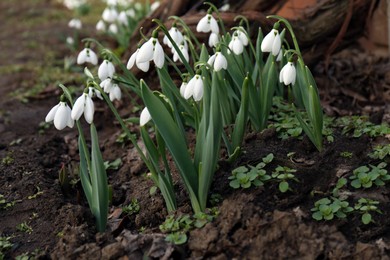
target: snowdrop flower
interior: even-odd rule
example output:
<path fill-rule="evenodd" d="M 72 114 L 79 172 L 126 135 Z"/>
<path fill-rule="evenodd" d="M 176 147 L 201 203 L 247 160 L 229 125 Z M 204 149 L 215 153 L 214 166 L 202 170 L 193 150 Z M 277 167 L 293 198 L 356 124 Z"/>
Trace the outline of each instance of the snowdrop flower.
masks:
<path fill-rule="evenodd" d="M 103 12 L 102 16 L 103 20 L 109 23 L 112 23 L 116 21 L 118 17 L 118 13 L 117 13 L 116 9 L 107 7 Z"/>
<path fill-rule="evenodd" d="M 119 14 L 117 21 L 124 26 L 128 26 L 128 17 L 125 11 L 121 11 Z"/>
<path fill-rule="evenodd" d="M 223 54 L 219 51 L 218 50 L 215 54 L 210 57 L 207 63 L 211 66 L 213 66 L 213 67 L 215 71 L 219 71 L 222 69 L 227 69 L 227 60 Z"/>
<path fill-rule="evenodd" d="M 281 39 L 278 30 L 274 29 L 272 29 L 264 38 L 261 44 L 261 48 L 262 52 L 270 52 L 273 54 L 271 55 L 277 56 L 280 51 L 281 47 Z"/>
<path fill-rule="evenodd" d="M 99 20 L 97 24 L 96 25 L 96 30 L 99 31 L 106 31 L 106 26 L 103 20 Z"/>
<path fill-rule="evenodd" d="M 140 115 L 140 125 L 141 127 L 148 123 L 151 119 L 152 119 L 150 114 L 146 106 L 142 111 Z"/>
<path fill-rule="evenodd" d="M 178 45 L 184 40 L 184 36 L 183 35 L 178 29 L 176 26 L 177 25 L 173 25 L 171 29 L 168 32 L 169 34 L 172 38 L 174 42 Z M 170 41 L 167 36 L 166 34 L 163 39 L 163 43 L 168 46 L 168 47 L 172 49 L 173 47 L 172 43 Z"/>
<path fill-rule="evenodd" d="M 208 43 L 210 47 L 215 47 L 219 42 L 218 34 L 216 33 L 211 33 L 209 37 L 209 39 Z"/>
<path fill-rule="evenodd" d="M 66 102 L 60 101 L 59 103 L 50 110 L 45 119 L 46 122 L 49 122 L 54 121 L 54 125 L 56 129 L 61 130 L 65 128 L 67 126 L 71 128 L 74 126 L 74 122 L 72 118 L 71 117 L 71 110 L 67 104 Z"/>
<path fill-rule="evenodd" d="M 197 25 L 196 29 L 198 33 L 199 32 L 209 33 L 210 31 L 216 34 L 220 33 L 219 32 L 219 28 L 216 19 L 209 13 L 201 19 Z M 209 12 L 211 12 L 210 9 Z"/>
<path fill-rule="evenodd" d="M 126 15 L 129 17 L 134 18 L 136 15 L 134 9 L 130 8 L 132 9 L 128 9 L 126 12 Z"/>
<path fill-rule="evenodd" d="M 70 45 L 73 45 L 74 43 L 74 39 L 71 37 L 67 37 L 66 39 L 66 43 Z"/>
<path fill-rule="evenodd" d="M 115 99 L 120 100 L 121 98 L 121 91 L 120 87 L 116 84 L 113 84 L 112 87 L 109 92 L 109 97 L 111 101 L 114 101 Z"/>
<path fill-rule="evenodd" d="M 145 72 L 147 72 L 149 69 L 150 65 L 149 61 L 142 63 L 136 63 L 136 59 L 140 49 L 138 48 L 135 53 L 133 53 L 129 59 L 128 63 L 127 64 L 127 69 L 129 69 L 129 70 L 136 64 L 137 67 L 141 70 Z"/>
<path fill-rule="evenodd" d="M 84 117 L 86 121 L 90 124 L 93 122 L 94 110 L 94 104 L 91 98 L 88 93 L 83 93 L 75 102 L 73 108 L 71 112 L 71 116 L 73 120 L 79 120 L 79 119 L 84 112 Z"/>
<path fill-rule="evenodd" d="M 83 0 L 64 0 L 63 2 L 66 7 L 71 10 L 75 9 L 79 7 L 87 1 Z"/>
<path fill-rule="evenodd" d="M 148 62 L 150 62 L 152 59 L 157 67 L 161 69 L 163 67 L 164 63 L 164 54 L 163 49 L 157 38 L 157 31 L 155 31 L 152 36 L 147 42 L 142 45 L 136 57 L 136 64 Z"/>
<path fill-rule="evenodd" d="M 239 55 L 243 53 L 244 47 L 243 43 L 237 35 L 238 34 L 234 33 L 233 37 L 228 46 L 230 50 L 228 50 L 228 52 L 229 54 L 231 49 L 232 50 L 234 54 Z"/>
<path fill-rule="evenodd" d="M 98 72 L 98 76 L 101 81 L 105 80 L 107 78 L 112 78 L 115 72 L 115 68 L 111 61 L 107 61 L 109 60 L 104 60 L 99 67 Z"/>
<path fill-rule="evenodd" d="M 183 44 L 182 43 L 179 47 L 180 50 L 184 57 L 187 62 L 189 61 L 189 57 L 188 48 Z M 183 62 L 178 53 L 174 48 L 173 50 L 173 61 L 175 62 L 179 60 L 183 63 Z"/>
<path fill-rule="evenodd" d="M 186 86 L 187 88 L 188 83 L 185 81 L 183 81 L 180 87 L 180 93 L 182 97 L 184 97 Z"/>
<path fill-rule="evenodd" d="M 103 90 L 105 93 L 109 93 L 114 83 L 113 83 L 111 78 L 108 78 L 104 80 L 100 83 L 100 86 Z"/>
<path fill-rule="evenodd" d="M 69 27 L 72 28 L 76 29 L 80 29 L 82 28 L 82 24 L 80 20 L 76 18 L 74 18 L 70 20 L 68 24 Z"/>
<path fill-rule="evenodd" d="M 103 100 L 103 98 L 100 92 L 101 91 L 99 91 L 96 89 L 92 87 L 89 87 L 88 92 L 89 97 L 92 98 L 96 96 L 97 97 L 102 100 Z"/>
<path fill-rule="evenodd" d="M 245 30 L 242 26 L 239 27 L 240 29 L 235 30 L 235 33 L 237 36 L 241 41 L 243 45 L 243 46 L 247 46 L 249 42 L 248 39 L 247 34 Z"/>
<path fill-rule="evenodd" d="M 293 85 L 295 84 L 296 78 L 296 70 L 294 65 L 293 62 L 290 61 L 281 69 L 279 77 L 279 80 L 282 84 L 282 82 L 286 85 L 292 84 Z"/>
<path fill-rule="evenodd" d="M 219 8 L 219 11 L 224 12 L 228 11 L 230 9 L 230 5 L 229 4 L 225 4 Z"/>
<path fill-rule="evenodd" d="M 77 60 L 77 64 L 82 64 L 86 62 L 88 62 L 94 65 L 97 65 L 98 59 L 96 53 L 89 48 L 84 48 L 78 55 Z"/>
<path fill-rule="evenodd" d="M 152 13 L 160 6 L 160 2 L 159 1 L 155 1 L 152 5 L 151 3 L 150 10 L 151 14 Z"/>
<path fill-rule="evenodd" d="M 119 87 L 116 83 L 113 82 L 111 78 L 107 78 L 100 83 L 100 87 L 104 90 L 104 92 L 109 94 L 109 97 L 111 101 L 114 101 L 115 99 L 120 100 L 121 98 L 121 91 Z"/>
<path fill-rule="evenodd" d="M 184 98 L 186 99 L 188 99 L 192 96 L 193 97 L 195 101 L 199 101 L 202 99 L 203 95 L 203 90 L 204 84 L 201 75 L 197 73 L 194 77 L 190 80 L 185 88 L 184 93 Z"/>
<path fill-rule="evenodd" d="M 118 29 L 117 25 L 113 23 L 114 24 L 110 24 L 108 30 L 110 32 L 113 34 L 117 34 L 118 33 Z"/>

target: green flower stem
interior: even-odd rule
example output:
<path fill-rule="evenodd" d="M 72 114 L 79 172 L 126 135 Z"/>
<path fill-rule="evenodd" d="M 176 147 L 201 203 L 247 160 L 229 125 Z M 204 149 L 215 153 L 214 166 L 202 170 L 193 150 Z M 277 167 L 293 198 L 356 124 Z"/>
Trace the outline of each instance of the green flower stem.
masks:
<path fill-rule="evenodd" d="M 266 17 L 268 18 L 272 18 L 277 19 L 285 24 L 285 25 L 289 31 L 293 41 L 295 50 L 298 52 L 299 56 L 301 56 L 301 52 L 299 47 L 297 39 L 290 23 L 285 18 L 275 15 L 270 15 Z"/>

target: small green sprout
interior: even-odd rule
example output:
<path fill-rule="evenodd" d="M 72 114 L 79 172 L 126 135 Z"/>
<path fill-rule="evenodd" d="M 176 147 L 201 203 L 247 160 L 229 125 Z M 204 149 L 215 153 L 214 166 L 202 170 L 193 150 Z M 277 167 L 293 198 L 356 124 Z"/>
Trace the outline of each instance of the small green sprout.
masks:
<path fill-rule="evenodd" d="M 30 234 L 34 231 L 33 230 L 32 227 L 27 224 L 27 222 L 23 222 L 19 224 L 16 227 L 16 229 L 22 232 L 24 232 Z"/>
<path fill-rule="evenodd" d="M 370 188 L 374 184 L 377 186 L 384 186 L 386 181 L 390 180 L 390 176 L 385 168 L 387 164 L 383 162 L 376 166 L 370 165 L 369 164 L 370 168 L 366 166 L 362 166 L 358 168 L 353 171 L 353 175 L 349 177 L 352 180 L 351 185 L 355 188 Z"/>
<path fill-rule="evenodd" d="M 353 154 L 352 152 L 344 151 L 340 153 L 340 156 L 344 158 L 348 158 L 348 159 L 352 158 Z"/>
<path fill-rule="evenodd" d="M 336 184 L 335 188 L 332 191 L 332 193 L 334 197 L 338 197 L 339 195 L 339 193 L 340 189 L 347 185 L 348 182 L 346 178 L 340 178 Z"/>
<path fill-rule="evenodd" d="M 122 212 L 129 216 L 135 214 L 139 213 L 140 207 L 137 199 L 132 199 L 132 201 L 127 206 L 123 206 L 122 208 Z"/>
<path fill-rule="evenodd" d="M 369 121 L 367 116 L 353 116 L 349 117 L 343 117 L 339 118 L 336 122 L 341 128 L 342 126 L 342 134 L 346 134 L 351 133 L 353 137 L 359 137 L 363 135 L 364 134 L 366 134 L 371 137 L 383 136 L 389 133 L 390 131 L 390 127 L 386 124 L 376 125 L 370 122 Z"/>
<path fill-rule="evenodd" d="M 2 164 L 7 166 L 12 164 L 14 162 L 14 158 L 12 156 L 12 152 L 8 152 L 6 156 L 2 159 Z"/>
<path fill-rule="evenodd" d="M 294 173 L 297 171 L 294 169 L 288 168 L 290 167 L 277 166 L 273 173 L 272 174 L 272 178 L 279 182 L 279 190 L 283 193 L 288 192 L 286 191 L 290 190 L 289 182 L 287 181 L 292 180 L 296 182 L 300 182 L 299 181 L 295 176 Z"/>
<path fill-rule="evenodd" d="M 257 186 L 262 186 L 267 181 L 271 179 L 271 175 L 270 177 L 263 168 L 272 161 L 274 157 L 272 153 L 269 153 L 266 157 L 262 158 L 262 162 L 258 163 L 256 166 L 248 165 L 249 169 L 245 166 L 241 166 L 237 168 L 232 171 L 232 176 L 229 177 L 230 181 L 229 185 L 234 189 L 243 188 L 248 188 L 252 185 Z"/>
<path fill-rule="evenodd" d="M 377 159 L 383 160 L 385 157 L 390 156 L 390 144 L 386 144 L 388 145 L 379 145 L 375 147 L 374 146 L 373 152 L 368 154 L 370 158 Z"/>
<path fill-rule="evenodd" d="M 323 220 L 331 220 L 335 218 L 333 217 L 336 217 L 340 219 L 346 218 L 347 214 L 353 211 L 353 208 L 349 206 L 349 204 L 347 201 L 332 197 L 330 199 L 328 198 L 324 198 L 319 200 L 315 202 L 314 208 L 310 210 L 313 211 L 312 217 L 316 220 L 318 221 Z"/>
<path fill-rule="evenodd" d="M 6 251 L 10 250 L 13 246 L 13 245 L 10 240 L 11 240 L 12 237 L 6 237 L 0 236 L 0 260 L 5 259 L 5 255 Z"/>
<path fill-rule="evenodd" d="M 34 199 L 43 194 L 43 191 L 40 191 L 42 190 L 38 187 L 40 186 L 36 186 L 37 190 L 38 191 L 34 194 L 27 197 L 29 200 Z"/>
<path fill-rule="evenodd" d="M 113 170 L 118 170 L 122 163 L 122 162 L 121 158 L 119 158 L 115 159 L 115 160 L 111 162 L 107 161 L 104 162 L 104 166 L 106 170 L 112 169 Z"/>
<path fill-rule="evenodd" d="M 363 224 L 375 223 L 375 222 L 372 218 L 372 216 L 370 212 L 376 212 L 382 214 L 382 212 L 378 209 L 377 205 L 379 204 L 379 201 L 369 199 L 365 198 L 360 198 L 354 208 L 360 212 L 361 216 L 361 220 Z"/>

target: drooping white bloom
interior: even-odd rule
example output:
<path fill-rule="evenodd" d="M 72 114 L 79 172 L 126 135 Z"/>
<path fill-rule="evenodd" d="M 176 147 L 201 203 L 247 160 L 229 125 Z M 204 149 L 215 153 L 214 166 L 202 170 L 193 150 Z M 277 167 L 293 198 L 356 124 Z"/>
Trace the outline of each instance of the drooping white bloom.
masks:
<path fill-rule="evenodd" d="M 225 4 L 219 8 L 219 11 L 224 12 L 228 11 L 230 8 L 230 4 Z"/>
<path fill-rule="evenodd" d="M 66 43 L 70 45 L 73 45 L 74 43 L 74 39 L 72 37 L 68 36 L 66 39 Z"/>
<path fill-rule="evenodd" d="M 182 97 L 184 97 L 185 91 L 186 88 L 188 83 L 184 81 L 183 81 L 180 87 L 180 93 Z"/>
<path fill-rule="evenodd" d="M 124 26 L 128 26 L 128 17 L 126 12 L 125 11 L 121 11 L 119 14 L 117 21 Z"/>
<path fill-rule="evenodd" d="M 105 80 L 107 78 L 112 78 L 115 72 L 115 68 L 111 61 L 107 61 L 109 60 L 104 60 L 99 67 L 98 72 L 98 76 L 101 81 Z"/>
<path fill-rule="evenodd" d="M 110 92 L 113 87 L 114 83 L 113 83 L 111 78 L 108 78 L 104 80 L 100 83 L 100 86 L 103 90 L 105 93 L 110 93 Z"/>
<path fill-rule="evenodd" d="M 99 91 L 96 89 L 92 87 L 89 87 L 88 92 L 89 97 L 92 98 L 96 96 L 97 97 L 102 100 L 103 100 L 103 98 L 100 92 L 101 91 Z"/>
<path fill-rule="evenodd" d="M 159 1 L 155 1 L 150 7 L 150 12 L 152 13 L 160 6 L 160 2 Z"/>
<path fill-rule="evenodd" d="M 96 30 L 99 31 L 106 31 L 106 25 L 103 20 L 99 20 L 97 24 L 96 25 Z"/>
<path fill-rule="evenodd" d="M 111 101 L 114 101 L 115 99 L 120 100 L 121 98 L 121 91 L 120 87 L 116 84 L 113 84 L 111 90 L 110 88 L 109 97 Z"/>
<path fill-rule="evenodd" d="M 215 71 L 219 71 L 222 69 L 227 69 L 227 60 L 224 55 L 220 52 L 217 52 L 209 58 L 208 63 L 211 67 L 212 65 Z"/>
<path fill-rule="evenodd" d="M 64 0 L 63 2 L 66 7 L 71 10 L 75 9 L 79 7 L 83 4 L 85 4 L 86 0 Z"/>
<path fill-rule="evenodd" d="M 285 66 L 281 69 L 279 77 L 280 82 L 282 82 L 286 85 L 292 84 L 293 85 L 295 84 L 296 78 L 296 69 L 293 63 L 289 61 Z"/>
<path fill-rule="evenodd" d="M 188 83 L 184 91 L 184 97 L 185 99 L 189 99 L 191 96 L 193 97 L 195 101 L 199 101 L 202 99 L 203 95 L 203 90 L 204 84 L 201 75 L 197 74 L 188 82 Z"/>
<path fill-rule="evenodd" d="M 126 13 L 127 16 L 133 18 L 136 16 L 134 9 L 131 8 L 127 10 Z"/>
<path fill-rule="evenodd" d="M 140 115 L 140 125 L 141 127 L 148 123 L 151 119 L 152 119 L 150 114 L 146 106 L 142 111 Z"/>
<path fill-rule="evenodd" d="M 49 122 L 54 121 L 54 125 L 56 129 L 61 130 L 65 128 L 67 126 L 71 128 L 74 126 L 74 122 L 72 118 L 71 117 L 71 110 L 67 104 L 66 102 L 61 102 L 52 108 L 47 115 L 45 119 L 46 122 Z"/>
<path fill-rule="evenodd" d="M 180 32 L 176 26 L 173 26 L 168 32 L 169 34 L 172 38 L 174 42 L 178 45 L 182 43 L 184 39 L 184 37 L 182 33 Z M 163 43 L 168 46 L 168 47 L 172 49 L 173 47 L 172 43 L 170 41 L 166 35 L 165 35 L 163 39 Z"/>
<path fill-rule="evenodd" d="M 228 52 L 229 54 L 231 49 L 231 52 L 232 50 L 234 54 L 239 55 L 243 53 L 244 47 L 243 43 L 237 35 L 236 32 L 233 36 L 233 37 L 228 46 L 229 48 Z"/>
<path fill-rule="evenodd" d="M 189 61 L 189 57 L 188 48 L 183 44 L 182 43 L 179 47 L 180 50 L 184 57 L 187 62 Z M 179 60 L 183 63 L 183 62 L 178 53 L 174 48 L 173 50 L 173 61 L 175 62 Z"/>
<path fill-rule="evenodd" d="M 118 28 L 116 24 L 114 23 L 112 24 L 110 24 L 108 28 L 108 31 L 113 34 L 117 34 L 118 32 Z"/>
<path fill-rule="evenodd" d="M 249 42 L 248 39 L 247 34 L 245 30 L 241 25 L 239 30 L 238 28 L 235 32 L 235 33 L 237 36 L 241 41 L 243 45 L 243 46 L 247 46 Z"/>
<path fill-rule="evenodd" d="M 94 65 L 97 65 L 98 59 L 96 53 L 89 48 L 84 48 L 78 55 L 77 60 L 77 64 L 82 64 L 86 62 L 88 62 Z"/>
<path fill-rule="evenodd" d="M 81 20 L 77 19 L 78 18 L 74 18 L 70 20 L 68 24 L 69 27 L 71 28 L 78 29 L 78 30 L 82 28 L 82 24 Z"/>
<path fill-rule="evenodd" d="M 278 30 L 274 29 L 272 29 L 264 38 L 262 42 L 261 47 L 262 52 L 270 52 L 275 56 L 277 56 L 280 51 L 281 47 L 281 39 Z"/>
<path fill-rule="evenodd" d="M 164 63 L 164 54 L 163 49 L 157 38 L 153 37 L 151 37 L 147 42 L 143 44 L 139 50 L 138 54 L 136 56 L 136 64 L 144 63 L 153 60 L 156 66 L 157 67 L 161 69 L 163 67 Z"/>
<path fill-rule="evenodd" d="M 102 18 L 103 20 L 109 23 L 112 23 L 116 21 L 118 17 L 118 13 L 115 8 L 112 8 L 108 7 L 103 11 Z"/>
<path fill-rule="evenodd" d="M 150 65 L 149 61 L 142 63 L 136 63 L 136 58 L 138 54 L 140 49 L 138 48 L 131 56 L 128 61 L 127 65 L 127 69 L 129 69 L 129 70 L 136 64 L 137 67 L 141 70 L 145 72 L 147 72 L 149 69 Z"/>
<path fill-rule="evenodd" d="M 211 33 L 209 37 L 209 39 L 208 43 L 210 47 L 216 47 L 216 46 L 219 42 L 219 38 L 217 33 Z"/>
<path fill-rule="evenodd" d="M 95 109 L 94 108 L 94 104 L 91 98 L 88 93 L 83 93 L 75 102 L 71 112 L 71 116 L 73 120 L 79 120 L 79 119 L 84 112 L 84 117 L 86 121 L 90 124 L 93 122 L 93 118 Z"/>
<path fill-rule="evenodd" d="M 202 32 L 207 33 L 211 31 L 212 32 L 216 34 L 220 33 L 219 32 L 219 28 L 216 19 L 210 14 L 208 14 L 202 18 L 197 25 L 197 29 L 196 27 L 197 32 Z"/>

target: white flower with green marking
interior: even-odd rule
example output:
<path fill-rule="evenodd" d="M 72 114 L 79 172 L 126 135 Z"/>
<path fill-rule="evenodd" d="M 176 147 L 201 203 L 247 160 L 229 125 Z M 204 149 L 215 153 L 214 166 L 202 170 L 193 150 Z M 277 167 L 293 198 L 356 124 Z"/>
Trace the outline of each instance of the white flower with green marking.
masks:
<path fill-rule="evenodd" d="M 98 76 L 101 81 L 102 81 L 108 78 L 112 78 L 115 72 L 115 68 L 112 62 L 108 60 L 104 60 L 99 67 L 98 72 Z"/>
<path fill-rule="evenodd" d="M 98 60 L 96 53 L 89 48 L 84 48 L 78 55 L 77 60 L 77 64 L 82 64 L 87 62 L 92 64 L 97 66 Z"/>
<path fill-rule="evenodd" d="M 220 52 L 217 52 L 209 58 L 208 63 L 209 65 L 213 67 L 215 71 L 219 71 L 222 69 L 227 69 L 227 60 L 225 56 Z"/>
<path fill-rule="evenodd" d="M 94 108 L 94 104 L 91 98 L 88 93 L 83 93 L 75 102 L 71 112 L 71 116 L 73 120 L 79 120 L 82 114 L 84 114 L 84 117 L 86 121 L 90 124 L 93 122 L 93 118 L 95 109 Z"/>
<path fill-rule="evenodd" d="M 152 37 L 145 43 L 140 47 L 139 51 L 136 56 L 136 61 L 137 67 L 139 63 L 140 64 L 152 61 L 153 60 L 157 68 L 162 68 L 164 64 L 164 58 L 165 60 L 163 49 L 161 45 L 156 37 Z"/>
<path fill-rule="evenodd" d="M 261 48 L 262 52 L 270 52 L 275 56 L 277 56 L 279 54 L 281 47 L 281 39 L 278 30 L 274 29 L 272 29 L 264 38 L 261 44 Z"/>
<path fill-rule="evenodd" d="M 45 119 L 45 122 L 49 122 L 54 121 L 54 125 L 56 129 L 61 130 L 65 128 L 67 126 L 71 128 L 74 126 L 74 121 L 71 117 L 71 110 L 67 104 L 66 102 L 61 101 L 61 102 L 52 108 L 47 115 Z"/>
<path fill-rule="evenodd" d="M 289 85 L 290 84 L 294 85 L 296 80 L 296 69 L 293 62 L 288 62 L 281 70 L 280 72 L 279 79 L 282 84 L 282 81 L 285 85 Z"/>

